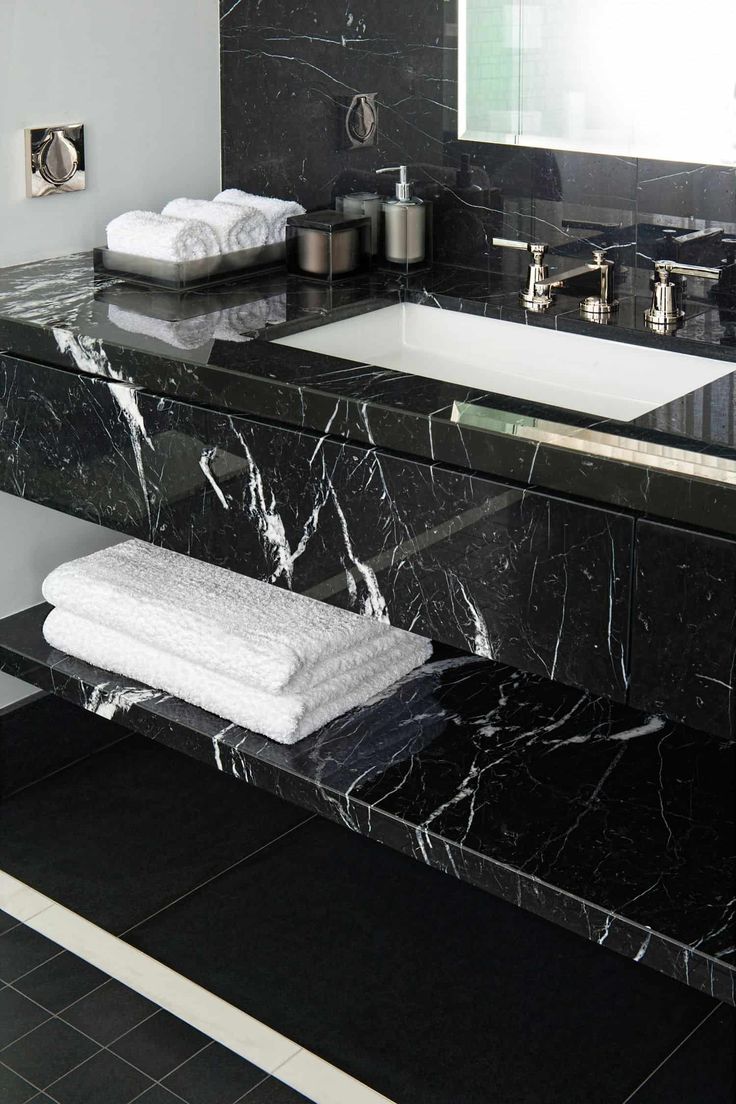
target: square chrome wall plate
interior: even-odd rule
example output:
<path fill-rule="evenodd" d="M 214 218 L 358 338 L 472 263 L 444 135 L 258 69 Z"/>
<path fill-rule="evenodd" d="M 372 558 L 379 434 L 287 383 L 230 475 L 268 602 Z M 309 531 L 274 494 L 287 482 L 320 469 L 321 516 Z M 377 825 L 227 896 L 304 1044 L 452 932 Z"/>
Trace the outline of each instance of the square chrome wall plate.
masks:
<path fill-rule="evenodd" d="M 58 126 L 50 126 L 25 129 L 25 140 L 26 195 L 32 199 L 60 193 L 84 190 L 86 185 L 84 138 L 84 124 L 65 124 Z"/>

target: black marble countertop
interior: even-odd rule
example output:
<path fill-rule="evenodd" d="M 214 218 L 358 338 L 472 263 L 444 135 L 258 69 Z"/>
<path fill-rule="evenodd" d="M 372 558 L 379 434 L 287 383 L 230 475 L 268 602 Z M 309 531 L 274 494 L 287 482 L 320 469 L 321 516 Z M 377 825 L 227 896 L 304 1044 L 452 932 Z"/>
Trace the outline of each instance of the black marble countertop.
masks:
<path fill-rule="evenodd" d="M 736 536 L 736 308 L 690 295 L 686 321 L 674 336 L 655 335 L 645 329 L 646 275 L 620 294 L 621 306 L 613 325 L 600 326 L 580 320 L 576 296 L 560 295 L 552 311 L 541 315 L 525 312 L 517 305 L 522 263 L 501 274 L 440 265 L 410 278 L 382 272 L 329 286 L 293 279 L 278 271 L 178 297 L 95 275 L 90 253 L 0 269 L 0 352 L 122 382 L 185 402 L 265 419 L 500 477 L 522 485 L 564 493 Z M 618 422 L 378 367 L 274 344 L 270 338 L 401 300 L 411 301 L 618 341 L 662 347 L 724 361 L 720 379 L 629 422 Z"/>
<path fill-rule="evenodd" d="M 580 934 L 584 937 L 730 1003 L 736 1002 L 736 950 L 734 946 L 733 789 L 736 745 L 511 667 L 435 645 L 435 657 L 363 708 L 350 711 L 293 747 L 282 746 L 159 691 L 88 665 L 47 645 L 41 627 L 50 607 L 42 604 L 0 621 L 0 668 L 245 781 L 258 785 Z"/>

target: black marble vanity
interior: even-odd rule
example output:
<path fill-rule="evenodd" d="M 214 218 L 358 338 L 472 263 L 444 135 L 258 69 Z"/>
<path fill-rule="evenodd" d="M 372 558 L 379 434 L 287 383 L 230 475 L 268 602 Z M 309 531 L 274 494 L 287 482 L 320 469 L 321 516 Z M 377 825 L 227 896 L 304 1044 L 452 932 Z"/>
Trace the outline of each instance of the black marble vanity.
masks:
<path fill-rule="evenodd" d="M 381 274 L 328 288 L 275 274 L 190 295 L 176 307 L 186 320 L 161 319 L 172 298 L 94 276 L 89 256 L 80 256 L 11 268 L 0 275 L 0 338 L 5 449 L 2 487 L 48 505 L 391 622 L 481 655 L 664 715 L 725 738 L 734 735 L 736 642 L 736 364 L 736 346 L 720 343 L 718 307 L 692 301 L 690 321 L 672 338 L 650 333 L 640 324 L 637 304 L 624 298 L 616 324 L 602 327 L 581 321 L 572 299 L 562 296 L 548 315 L 527 314 L 519 309 L 517 274 L 490 277 L 442 266 L 411 279 Z M 634 421 L 616 422 L 272 343 L 272 337 L 403 299 L 443 308 L 493 314 L 509 321 L 597 334 L 604 340 L 660 344 L 724 361 L 722 378 Z"/>
<path fill-rule="evenodd" d="M 411 278 L 381 273 L 327 287 L 272 274 L 172 299 L 95 275 L 87 254 L 0 271 L 0 489 L 429 636 L 439 643 L 434 662 L 386 697 L 287 750 L 197 710 L 54 653 L 41 639 L 42 606 L 0 624 L 0 663 L 4 669 L 344 823 L 724 999 L 734 1000 L 732 817 L 736 647 L 736 349 L 722 305 L 693 301 L 685 326 L 671 338 L 651 334 L 640 324 L 641 288 L 623 296 L 618 321 L 602 328 L 580 321 L 574 300 L 562 296 L 548 315 L 525 315 L 518 306 L 518 272 L 481 274 L 442 265 Z M 616 422 L 368 365 L 272 343 L 277 336 L 404 300 L 639 345 L 655 342 L 724 362 L 718 381 L 630 422 Z"/>

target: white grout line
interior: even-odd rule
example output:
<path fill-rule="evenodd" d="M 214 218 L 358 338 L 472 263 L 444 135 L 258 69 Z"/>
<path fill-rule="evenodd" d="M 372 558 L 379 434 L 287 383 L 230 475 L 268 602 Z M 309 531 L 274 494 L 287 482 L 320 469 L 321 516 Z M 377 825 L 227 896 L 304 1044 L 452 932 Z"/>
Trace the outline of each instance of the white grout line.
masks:
<path fill-rule="evenodd" d="M 393 1104 L 390 1100 L 234 1006 L 8 874 L 0 870 L 0 908 L 9 914 L 145 997 L 319 1104 Z"/>

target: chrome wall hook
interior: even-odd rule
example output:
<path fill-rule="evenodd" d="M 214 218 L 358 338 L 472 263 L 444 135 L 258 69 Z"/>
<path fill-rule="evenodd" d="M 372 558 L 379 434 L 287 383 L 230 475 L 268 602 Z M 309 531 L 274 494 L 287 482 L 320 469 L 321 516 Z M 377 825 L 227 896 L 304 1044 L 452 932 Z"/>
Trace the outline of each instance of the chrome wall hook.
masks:
<path fill-rule="evenodd" d="M 345 118 L 345 129 L 349 148 L 360 148 L 372 146 L 376 144 L 378 128 L 378 108 L 376 102 L 376 93 L 356 94 L 347 106 Z"/>
<path fill-rule="evenodd" d="M 83 124 L 67 125 L 25 129 L 26 160 L 26 195 L 31 198 L 38 198 L 58 193 L 85 190 L 86 180 Z"/>

